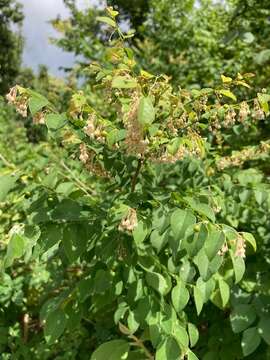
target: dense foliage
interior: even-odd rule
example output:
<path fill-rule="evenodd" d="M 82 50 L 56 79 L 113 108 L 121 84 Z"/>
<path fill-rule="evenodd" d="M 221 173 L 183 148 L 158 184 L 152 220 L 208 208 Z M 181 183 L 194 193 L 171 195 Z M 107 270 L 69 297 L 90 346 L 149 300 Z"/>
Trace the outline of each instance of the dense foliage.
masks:
<path fill-rule="evenodd" d="M 27 71 L 21 74 L 20 85 L 12 87 L 6 98 L 13 107 L 0 103 L 0 235 L 0 256 L 2 275 L 0 290 L 0 351 L 3 359 L 18 359 L 167 360 L 270 359 L 269 209 L 270 205 L 269 164 L 270 147 L 268 122 L 270 95 L 267 76 L 268 58 L 269 7 L 267 2 L 229 1 L 225 4 L 209 1 L 151 1 L 138 3 L 137 14 L 141 11 L 139 4 L 148 7 L 141 24 L 124 2 L 115 2 L 140 34 L 126 33 L 117 23 L 118 12 L 108 7 L 106 16 L 98 9 L 90 9 L 83 13 L 76 8 L 74 1 L 65 1 L 71 10 L 71 20 L 52 22 L 64 34 L 57 44 L 92 62 L 83 71 L 85 82 L 79 91 L 71 80 L 67 84 L 51 79 L 43 67 L 36 79 Z M 14 109 L 44 135 L 33 144 L 22 122 L 15 119 Z"/>

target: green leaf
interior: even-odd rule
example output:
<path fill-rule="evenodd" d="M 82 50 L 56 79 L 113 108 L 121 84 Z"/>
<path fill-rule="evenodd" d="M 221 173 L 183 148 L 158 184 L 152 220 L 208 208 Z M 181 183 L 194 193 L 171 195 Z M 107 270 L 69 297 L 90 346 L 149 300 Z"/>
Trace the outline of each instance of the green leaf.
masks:
<path fill-rule="evenodd" d="M 49 130 L 54 131 L 55 131 L 61 128 L 66 125 L 67 121 L 66 115 L 64 114 L 49 114 L 45 116 L 45 122 Z"/>
<path fill-rule="evenodd" d="M 105 23 L 110 26 L 114 28 L 117 26 L 116 22 L 112 19 L 108 17 L 96 17 L 96 19 L 97 21 Z"/>
<path fill-rule="evenodd" d="M 270 95 L 268 94 L 262 93 L 258 93 L 257 96 L 258 96 L 258 100 L 263 110 L 267 115 L 269 111 L 269 106 L 268 104 L 270 100 Z"/>
<path fill-rule="evenodd" d="M 145 223 L 141 221 L 139 221 L 138 224 L 133 231 L 133 237 L 136 244 L 138 246 L 144 241 L 148 233 L 148 229 Z"/>
<path fill-rule="evenodd" d="M 225 238 L 224 234 L 219 230 L 215 229 L 212 227 L 211 227 L 209 232 L 209 236 L 206 239 L 204 247 L 207 257 L 208 255 L 209 260 L 211 260 L 215 257 L 222 246 L 224 242 Z"/>
<path fill-rule="evenodd" d="M 179 148 L 181 142 L 181 138 L 177 138 L 173 139 L 167 146 L 167 149 L 169 153 L 169 154 L 174 155 L 175 155 L 177 151 Z"/>
<path fill-rule="evenodd" d="M 237 101 L 237 99 L 235 95 L 229 90 L 225 89 L 223 89 L 219 90 L 219 92 L 220 94 L 230 98 L 235 101 Z"/>
<path fill-rule="evenodd" d="M 209 271 L 209 265 L 210 263 L 208 258 L 206 254 L 204 249 L 201 249 L 194 259 L 193 261 L 197 266 L 199 270 L 200 276 L 201 276 L 203 280 L 208 280 L 208 279 L 211 274 Z"/>
<path fill-rule="evenodd" d="M 200 290 L 200 289 L 195 286 L 194 289 L 194 297 L 196 309 L 198 315 L 199 315 L 202 309 L 204 301 L 203 300 L 203 296 Z"/>
<path fill-rule="evenodd" d="M 215 288 L 215 281 L 211 278 L 207 281 L 202 281 L 204 280 L 200 277 L 197 279 L 196 286 L 200 291 L 202 295 L 204 303 L 206 303 L 210 298 Z"/>
<path fill-rule="evenodd" d="M 124 340 L 112 340 L 101 345 L 95 350 L 91 357 L 91 360 L 123 360 L 127 359 L 129 352 L 129 343 Z"/>
<path fill-rule="evenodd" d="M 159 292 L 163 296 L 167 294 L 170 289 L 170 287 L 166 280 L 161 274 L 154 272 L 147 272 L 146 276 L 146 280 L 149 286 L 150 286 L 155 290 Z"/>
<path fill-rule="evenodd" d="M 41 95 L 40 95 L 37 94 L 31 97 L 30 98 L 29 103 L 29 107 L 30 111 L 33 116 L 45 106 L 49 104 L 49 102 L 46 98 Z"/>
<path fill-rule="evenodd" d="M 259 337 L 258 331 L 256 327 L 252 327 L 254 328 L 250 328 L 244 331 L 241 342 L 242 349 L 244 356 L 247 356 L 254 352 L 260 344 L 261 340 L 260 335 Z"/>
<path fill-rule="evenodd" d="M 147 97 L 143 97 L 140 99 L 138 111 L 138 121 L 141 125 L 146 126 L 147 124 L 147 126 L 154 122 L 155 118 L 155 110 L 154 106 L 150 97 L 149 96 Z"/>
<path fill-rule="evenodd" d="M 252 246 L 255 252 L 256 252 L 257 248 L 256 243 L 256 241 L 253 235 L 249 233 L 245 232 L 243 232 L 241 233 L 243 237 L 245 240 L 246 241 Z"/>
<path fill-rule="evenodd" d="M 28 262 L 30 259 L 32 255 L 32 250 L 35 245 L 36 245 L 37 241 L 40 237 L 41 233 L 40 229 L 38 226 L 30 225 L 25 225 L 24 230 L 25 245 L 24 258 L 24 262 Z"/>
<path fill-rule="evenodd" d="M 188 289 L 187 289 L 182 281 L 179 281 L 178 283 L 173 289 L 171 293 L 172 303 L 177 313 L 184 309 L 188 302 L 190 297 Z"/>
<path fill-rule="evenodd" d="M 153 247 L 156 249 L 157 253 L 159 253 L 166 244 L 168 241 L 168 233 L 167 231 L 165 232 L 161 235 L 159 230 L 157 229 L 153 230 L 150 237 L 150 241 Z"/>
<path fill-rule="evenodd" d="M 11 231 L 12 233 L 7 248 L 7 252 L 5 258 L 5 267 L 7 267 L 11 266 L 15 259 L 17 259 L 23 256 L 25 251 L 26 244 L 25 239 L 23 235 L 23 231 L 21 228 L 17 228 L 15 224 Z"/>
<path fill-rule="evenodd" d="M 219 352 L 213 351 L 209 351 L 203 356 L 202 360 L 217 360 L 219 357 Z"/>
<path fill-rule="evenodd" d="M 235 333 L 239 333 L 246 329 L 255 321 L 256 317 L 256 312 L 252 305 L 246 304 L 241 304 L 235 306 L 230 316 L 230 320 L 233 332 Z"/>
<path fill-rule="evenodd" d="M 223 307 L 225 307 L 227 304 L 230 298 L 230 288 L 229 286 L 223 279 L 219 279 L 219 286 L 221 298 Z"/>
<path fill-rule="evenodd" d="M 260 206 L 267 200 L 268 196 L 268 193 L 265 191 L 255 190 L 254 193 L 255 198 L 259 206 L 260 204 Z"/>
<path fill-rule="evenodd" d="M 199 359 L 193 352 L 189 350 L 189 351 L 187 355 L 187 360 L 199 360 Z"/>
<path fill-rule="evenodd" d="M 126 89 L 133 88 L 137 87 L 137 82 L 136 80 L 132 78 L 128 78 L 123 76 L 117 76 L 113 78 L 112 83 L 112 88 L 121 88 Z"/>
<path fill-rule="evenodd" d="M 4 201 L 7 195 L 16 185 L 17 178 L 16 176 L 8 175 L 2 175 L 4 176 L 0 176 L 0 202 Z"/>
<path fill-rule="evenodd" d="M 10 240 L 8 244 L 7 251 L 4 263 L 6 268 L 7 267 L 11 266 L 15 259 L 21 258 L 24 254 L 24 262 L 28 262 L 31 257 L 33 248 L 36 244 L 41 234 L 40 230 L 38 226 L 28 225 L 22 226 L 14 225 L 10 232 Z"/>
<path fill-rule="evenodd" d="M 190 347 L 194 347 L 198 341 L 199 337 L 199 332 L 197 328 L 194 324 L 190 323 L 188 323 L 188 331 L 190 342 Z"/>
<path fill-rule="evenodd" d="M 242 279 L 245 272 L 245 262 L 242 257 L 236 256 L 236 258 L 231 250 L 230 253 L 233 265 L 235 277 L 235 282 L 236 284 L 240 282 Z"/>
<path fill-rule="evenodd" d="M 76 189 L 73 182 L 62 182 L 56 187 L 55 191 L 60 194 L 62 194 L 66 196 L 68 196 Z"/>
<path fill-rule="evenodd" d="M 170 337 L 166 339 L 163 342 L 157 349 L 155 360 L 179 360 L 179 359 L 181 355 L 181 351 L 179 346 L 175 339 L 172 337 Z"/>
<path fill-rule="evenodd" d="M 196 271 L 194 266 L 187 260 L 185 260 L 182 264 L 179 269 L 179 275 L 181 279 L 185 282 L 191 282 L 194 278 L 196 274 Z"/>
<path fill-rule="evenodd" d="M 243 34 L 243 38 L 244 42 L 248 43 L 246 44 L 250 44 L 255 40 L 255 36 L 250 32 L 246 32 Z"/>
<path fill-rule="evenodd" d="M 231 83 L 233 79 L 231 77 L 227 77 L 223 75 L 221 75 L 221 79 L 223 83 Z"/>
<path fill-rule="evenodd" d="M 213 222 L 215 222 L 215 214 L 211 207 L 208 205 L 204 203 L 202 203 L 190 197 L 185 197 L 185 200 L 193 210 L 206 217 L 212 221 Z"/>
<path fill-rule="evenodd" d="M 130 310 L 129 313 L 127 320 L 128 326 L 129 329 L 131 334 L 134 334 L 132 333 L 136 332 L 140 325 L 137 321 L 135 316 L 134 312 Z"/>
<path fill-rule="evenodd" d="M 56 245 L 62 240 L 63 230 L 62 226 L 58 224 L 52 223 L 51 225 L 50 223 L 46 225 L 46 229 L 43 230 L 41 236 L 40 241 L 43 251 L 45 252 Z"/>
<path fill-rule="evenodd" d="M 86 247 L 87 237 L 87 235 L 85 227 L 79 224 L 72 224 L 70 225 L 65 227 L 63 233 L 63 242 L 64 250 L 70 262 L 73 262 L 77 260 L 84 251 Z"/>
<path fill-rule="evenodd" d="M 170 243 L 173 250 L 173 251 L 177 252 L 180 247 L 181 243 L 181 241 L 185 236 L 186 231 L 190 226 L 195 224 L 196 222 L 196 217 L 188 210 L 176 209 L 171 216 L 171 226 L 174 237 Z"/>
<path fill-rule="evenodd" d="M 201 250 L 203 246 L 208 235 L 208 231 L 207 227 L 203 224 L 198 224 L 193 228 L 194 232 L 193 231 L 183 239 L 181 245 L 181 249 L 185 249 L 189 255 L 189 256 L 193 257 L 198 254 Z M 208 258 L 207 261 L 208 263 Z"/>
<path fill-rule="evenodd" d="M 54 311 L 49 313 L 48 317 L 46 318 L 44 330 L 46 342 L 50 345 L 54 344 L 57 339 L 62 335 L 66 327 L 67 321 L 66 315 L 65 314 L 62 309 L 58 309 Z"/>
<path fill-rule="evenodd" d="M 264 317 L 259 321 L 258 328 L 258 332 L 261 337 L 269 346 L 270 344 L 270 317 Z"/>
<path fill-rule="evenodd" d="M 109 272 L 102 269 L 100 269 L 96 272 L 94 280 L 94 292 L 97 294 L 104 293 L 110 289 L 112 285 L 112 278 Z"/>
<path fill-rule="evenodd" d="M 124 317 L 125 314 L 128 310 L 128 306 L 126 302 L 121 302 L 118 306 L 118 307 L 114 314 L 114 320 L 115 324 L 118 324 L 120 320 Z"/>
<path fill-rule="evenodd" d="M 262 65 L 266 63 L 270 60 L 270 49 L 266 49 L 259 52 L 259 53 L 255 55 L 255 61 L 258 65 Z"/>
<path fill-rule="evenodd" d="M 126 135 L 126 130 L 124 129 L 114 129 L 108 133 L 106 137 L 107 142 L 109 147 L 111 147 L 116 143 L 125 139 Z"/>
<path fill-rule="evenodd" d="M 176 322 L 174 325 L 171 333 L 177 341 L 181 349 L 185 351 L 188 349 L 189 343 L 189 337 L 187 332 L 185 328 Z"/>

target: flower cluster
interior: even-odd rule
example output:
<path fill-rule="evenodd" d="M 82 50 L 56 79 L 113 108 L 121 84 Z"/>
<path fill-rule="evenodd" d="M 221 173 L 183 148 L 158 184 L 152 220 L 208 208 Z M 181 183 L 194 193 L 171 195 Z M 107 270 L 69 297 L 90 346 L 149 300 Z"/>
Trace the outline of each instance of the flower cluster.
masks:
<path fill-rule="evenodd" d="M 17 85 L 10 89 L 10 91 L 6 96 L 6 98 L 9 104 L 11 104 L 15 106 L 17 112 L 23 117 L 27 117 L 27 110 L 28 102 L 28 98 L 24 96 L 18 96 L 18 89 Z"/>
<path fill-rule="evenodd" d="M 229 128 L 233 126 L 235 124 L 236 120 L 236 115 L 237 115 L 235 111 L 233 109 L 229 109 L 226 114 L 224 118 L 223 125 L 225 128 Z"/>
<path fill-rule="evenodd" d="M 147 146 L 149 143 L 149 139 L 144 139 L 142 126 L 138 123 L 138 114 L 139 98 L 137 92 L 133 96 L 132 102 L 128 112 L 125 113 L 123 119 L 124 125 L 127 131 L 126 136 L 125 142 L 127 153 L 133 155 L 139 156 L 143 156 L 147 150 Z"/>
<path fill-rule="evenodd" d="M 238 233 L 236 239 L 231 240 L 230 243 L 234 250 L 234 255 L 237 257 L 245 258 L 246 256 L 246 244 L 244 238 L 239 234 Z M 224 256 L 229 250 L 229 248 L 227 243 L 226 241 L 218 252 L 219 257 L 220 256 Z"/>
<path fill-rule="evenodd" d="M 38 125 L 39 124 L 45 124 L 45 117 L 43 112 L 38 112 L 38 114 L 37 112 L 33 118 L 33 123 Z"/>
<path fill-rule="evenodd" d="M 118 227 L 119 230 L 122 231 L 126 231 L 131 232 L 134 230 L 138 223 L 137 218 L 137 214 L 135 209 L 131 208 L 130 207 L 127 213 L 122 219 Z"/>
<path fill-rule="evenodd" d="M 89 155 L 88 150 L 85 144 L 83 143 L 81 143 L 80 146 L 80 153 L 79 157 L 80 161 L 84 164 L 88 164 L 87 163 L 89 159 Z"/>
<path fill-rule="evenodd" d="M 157 162 L 162 163 L 174 163 L 177 161 L 183 160 L 186 156 L 190 155 L 190 153 L 187 148 L 183 145 L 180 145 L 176 153 L 176 154 L 173 155 L 171 154 L 167 151 L 160 156 L 160 158 L 156 159 Z"/>
<path fill-rule="evenodd" d="M 263 120 L 265 117 L 264 111 L 262 110 L 260 105 L 257 99 L 255 99 L 254 102 L 254 108 L 252 112 L 252 118 L 255 120 Z"/>
<path fill-rule="evenodd" d="M 97 126 L 97 121 L 96 117 L 94 113 L 93 113 L 91 114 L 90 114 L 87 120 L 86 126 L 83 129 L 84 133 L 90 137 L 90 138 L 95 139 L 100 142 L 104 143 L 105 141 L 105 134 L 103 126 L 99 124 Z"/>
<path fill-rule="evenodd" d="M 224 256 L 228 251 L 229 249 L 227 243 L 225 242 L 222 246 L 220 250 L 218 251 L 218 255 L 220 256 Z"/>
<path fill-rule="evenodd" d="M 258 146 L 254 147 L 246 148 L 240 151 L 234 153 L 233 155 L 220 158 L 217 162 L 217 167 L 220 171 L 225 169 L 226 168 L 231 167 L 235 167 L 243 165 L 246 161 L 253 160 L 262 155 L 263 155 L 269 154 L 270 148 L 270 144 L 269 144 L 265 142 L 260 142 L 262 143 Z"/>
<path fill-rule="evenodd" d="M 236 247 L 235 256 L 243 258 L 247 257 L 246 256 L 246 246 L 244 238 L 242 236 L 238 235 L 236 242 Z"/>
<path fill-rule="evenodd" d="M 85 165 L 86 169 L 91 172 L 98 176 L 103 177 L 109 177 L 109 175 L 99 163 L 95 161 L 94 156 L 95 158 L 95 153 L 93 152 L 94 151 L 90 152 L 87 147 L 84 143 L 81 143 L 79 148 L 80 152 L 79 158 L 81 162 Z"/>
<path fill-rule="evenodd" d="M 250 109 L 248 104 L 246 104 L 248 103 L 244 101 L 240 104 L 239 115 L 239 121 L 240 123 L 244 123 L 246 119 L 247 119 L 250 114 Z"/>

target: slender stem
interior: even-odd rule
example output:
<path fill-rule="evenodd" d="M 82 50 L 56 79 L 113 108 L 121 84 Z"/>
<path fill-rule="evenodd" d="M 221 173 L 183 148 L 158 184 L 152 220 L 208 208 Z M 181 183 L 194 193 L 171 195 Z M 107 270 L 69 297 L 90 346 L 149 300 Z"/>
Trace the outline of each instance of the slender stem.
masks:
<path fill-rule="evenodd" d="M 92 195 L 93 193 L 93 191 L 77 178 L 77 177 L 67 165 L 62 161 L 61 160 L 60 164 L 72 177 L 73 179 L 81 189 L 83 191 L 88 195 Z"/>
<path fill-rule="evenodd" d="M 29 314 L 24 314 L 23 319 L 23 339 L 24 343 L 27 343 L 28 339 L 29 327 L 29 323 L 30 319 Z"/>
<path fill-rule="evenodd" d="M 142 340 L 141 340 L 134 335 L 130 334 L 132 335 L 127 336 L 131 339 L 135 341 L 134 342 L 133 344 L 138 347 L 139 347 L 144 351 L 146 355 L 149 360 L 154 360 L 154 357 L 145 346 Z"/>
<path fill-rule="evenodd" d="M 137 180 L 140 170 L 142 166 L 143 161 L 141 158 L 138 160 L 138 164 L 135 172 L 133 177 L 131 181 L 131 192 L 134 192 L 135 191 L 135 187 L 137 182 Z"/>
<path fill-rule="evenodd" d="M 2 162 L 3 162 L 5 166 L 12 168 L 15 168 L 15 165 L 11 163 L 1 154 L 0 155 L 0 160 L 2 160 Z"/>

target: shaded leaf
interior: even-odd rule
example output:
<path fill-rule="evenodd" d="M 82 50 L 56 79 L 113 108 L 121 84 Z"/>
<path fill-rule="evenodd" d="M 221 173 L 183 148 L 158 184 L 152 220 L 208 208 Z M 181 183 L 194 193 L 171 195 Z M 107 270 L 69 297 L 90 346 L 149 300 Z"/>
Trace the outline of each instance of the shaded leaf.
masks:
<path fill-rule="evenodd" d="M 256 318 L 256 314 L 255 310 L 252 305 L 246 304 L 242 304 L 235 306 L 230 316 L 230 320 L 233 332 L 235 333 L 239 333 L 246 329 L 254 322 Z"/>
<path fill-rule="evenodd" d="M 252 327 L 254 328 L 250 328 L 244 331 L 241 342 L 242 349 L 244 356 L 247 356 L 254 352 L 260 344 L 261 340 L 256 327 Z"/>
<path fill-rule="evenodd" d="M 50 345 L 52 345 L 63 333 L 65 329 L 67 323 L 67 319 L 65 314 L 62 309 L 58 309 L 54 311 L 49 313 L 46 319 L 45 324 L 44 330 L 46 342 Z"/>
<path fill-rule="evenodd" d="M 127 357 L 129 353 L 129 343 L 124 340 L 112 340 L 101 345 L 95 350 L 91 357 L 91 360 L 123 360 L 127 359 Z"/>

